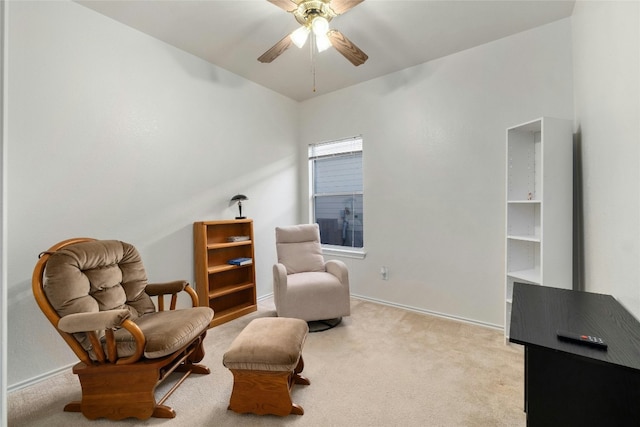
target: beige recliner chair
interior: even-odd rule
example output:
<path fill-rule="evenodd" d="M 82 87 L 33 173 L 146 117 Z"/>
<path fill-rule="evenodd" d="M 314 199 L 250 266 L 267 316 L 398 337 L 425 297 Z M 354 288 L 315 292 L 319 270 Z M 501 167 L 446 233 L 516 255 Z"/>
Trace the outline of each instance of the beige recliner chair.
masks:
<path fill-rule="evenodd" d="M 190 373 L 209 374 L 209 368 L 196 364 L 204 358 L 203 340 L 213 316 L 213 310 L 208 307 L 198 307 L 198 294 L 184 281 L 149 284 L 139 253 L 132 245 L 119 241 L 76 238 L 58 243 L 42 254 L 33 272 L 32 287 L 36 301 L 45 315 L 80 360 L 72 369 L 78 375 L 82 388 L 82 400 L 65 405 L 65 411 L 81 412 L 89 419 L 104 417 L 115 420 L 131 417 L 145 419 L 151 417 L 172 418 L 176 415 L 173 409 L 163 404 L 166 399 Z M 183 377 L 157 402 L 154 394 L 156 387 L 174 371 L 184 373 Z M 184 290 L 194 308 L 176 309 L 178 295 Z M 164 295 L 171 295 L 169 310 L 165 311 Z M 159 298 L 157 311 L 151 296 Z"/>
<path fill-rule="evenodd" d="M 325 262 L 322 251 L 318 224 L 305 224 L 276 228 L 276 246 L 278 261 L 273 267 L 274 285 L 274 299 L 278 317 L 298 318 L 309 322 L 310 331 L 323 330 L 337 325 L 344 316 L 350 316 L 350 296 L 348 272 L 346 265 L 340 260 L 330 260 Z"/>

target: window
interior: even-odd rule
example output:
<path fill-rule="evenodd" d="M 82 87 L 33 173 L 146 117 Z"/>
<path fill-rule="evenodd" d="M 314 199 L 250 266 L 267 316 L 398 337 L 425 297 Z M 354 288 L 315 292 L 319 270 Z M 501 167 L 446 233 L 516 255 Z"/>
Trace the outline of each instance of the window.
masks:
<path fill-rule="evenodd" d="M 310 190 L 311 198 L 311 221 L 320 224 L 321 244 L 336 246 L 344 248 L 363 248 L 363 176 L 362 137 L 355 137 L 346 139 L 309 145 Z"/>

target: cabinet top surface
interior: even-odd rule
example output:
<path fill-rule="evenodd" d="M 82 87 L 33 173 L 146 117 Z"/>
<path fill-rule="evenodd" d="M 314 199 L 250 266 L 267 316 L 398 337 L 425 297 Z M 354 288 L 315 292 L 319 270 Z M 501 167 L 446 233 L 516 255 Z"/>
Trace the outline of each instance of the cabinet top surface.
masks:
<path fill-rule="evenodd" d="M 509 128 L 508 131 L 529 132 L 540 132 L 542 127 L 542 119 L 532 121 Z"/>
<path fill-rule="evenodd" d="M 640 322 L 610 295 L 599 294 L 555 288 L 544 286 L 514 283 L 513 300 L 509 341 L 520 344 L 534 346 L 564 352 L 634 369 L 640 370 Z M 603 350 L 579 344 L 559 340 L 556 333 L 558 329 L 602 338 L 608 345 L 608 350 Z"/>
<path fill-rule="evenodd" d="M 202 221 L 198 221 L 193 224 L 213 225 L 228 224 L 249 223 L 254 221 L 251 219 L 230 219 L 228 220 L 220 220 Z"/>
<path fill-rule="evenodd" d="M 506 129 L 509 131 L 540 132 L 542 128 L 543 122 L 560 122 L 571 123 L 573 120 L 551 117 L 539 117 L 539 118 L 523 123 L 512 126 Z"/>

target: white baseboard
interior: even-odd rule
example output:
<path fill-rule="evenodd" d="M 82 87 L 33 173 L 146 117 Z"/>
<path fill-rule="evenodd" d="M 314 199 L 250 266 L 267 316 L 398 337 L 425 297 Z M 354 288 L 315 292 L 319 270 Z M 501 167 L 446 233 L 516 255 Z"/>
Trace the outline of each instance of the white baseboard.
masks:
<path fill-rule="evenodd" d="M 7 392 L 10 393 L 36 384 L 49 378 L 53 377 L 62 373 L 72 368 L 77 362 L 74 362 L 70 364 L 36 376 L 15 384 L 13 384 L 7 387 Z"/>
<path fill-rule="evenodd" d="M 378 299 L 355 294 L 350 295 L 354 298 L 381 304 L 414 312 L 422 314 L 425 314 L 462 322 L 493 329 L 504 331 L 503 326 L 490 323 L 447 314 L 419 308 Z"/>
<path fill-rule="evenodd" d="M 258 302 L 263 301 L 265 300 L 273 297 L 273 293 L 269 293 L 269 294 L 264 295 L 257 298 L 257 300 Z"/>

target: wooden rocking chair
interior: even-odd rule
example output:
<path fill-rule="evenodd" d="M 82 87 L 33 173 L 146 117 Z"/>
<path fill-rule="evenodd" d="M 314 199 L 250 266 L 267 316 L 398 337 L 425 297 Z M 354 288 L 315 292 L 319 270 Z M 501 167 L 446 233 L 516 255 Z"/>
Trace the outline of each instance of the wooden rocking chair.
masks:
<path fill-rule="evenodd" d="M 82 400 L 65 405 L 64 411 L 82 412 L 89 419 L 104 417 L 115 421 L 129 417 L 144 419 L 152 417 L 172 418 L 176 415 L 173 409 L 164 405 L 165 401 L 191 373 L 208 374 L 209 368 L 196 364 L 204 358 L 203 340 L 214 312 L 208 307 L 198 307 L 198 295 L 184 280 L 158 284 L 148 284 L 146 274 L 137 250 L 130 244 L 113 240 L 97 240 L 89 238 L 75 238 L 58 243 L 42 254 L 33 271 L 32 286 L 36 301 L 47 318 L 80 360 L 72 369 L 78 375 L 82 389 Z M 155 388 L 173 372 L 185 373 L 158 402 L 155 398 Z M 192 308 L 176 309 L 177 295 L 184 290 L 191 298 Z M 171 295 L 169 311 L 164 310 L 164 295 Z M 158 311 L 152 301 L 151 296 L 157 296 Z"/>

